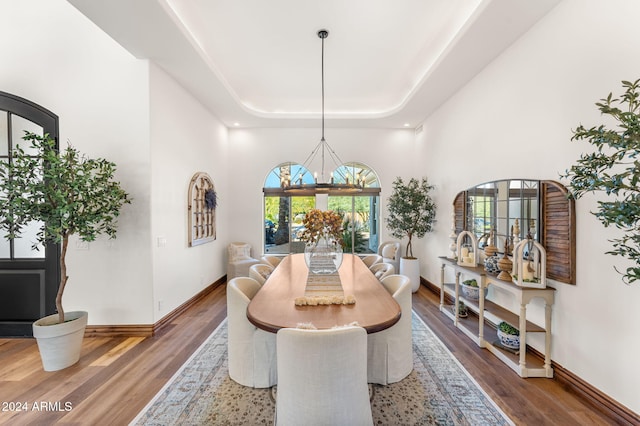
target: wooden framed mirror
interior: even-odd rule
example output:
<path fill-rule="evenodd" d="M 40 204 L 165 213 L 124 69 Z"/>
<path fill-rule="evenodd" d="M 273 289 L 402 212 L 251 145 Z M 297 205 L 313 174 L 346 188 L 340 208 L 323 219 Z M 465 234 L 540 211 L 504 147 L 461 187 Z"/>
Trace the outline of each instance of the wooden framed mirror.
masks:
<path fill-rule="evenodd" d="M 575 284 L 575 201 L 568 197 L 568 190 L 559 182 L 524 179 L 507 179 L 480 184 L 461 192 L 454 199 L 455 226 L 457 235 L 464 230 L 470 231 L 476 235 L 482 247 L 489 242 L 488 237 L 492 229 L 493 244 L 497 247 L 500 253 L 504 253 L 505 247 L 510 255 L 514 244 L 531 234 L 532 238 L 542 244 L 547 252 L 547 278 L 570 284 Z"/>

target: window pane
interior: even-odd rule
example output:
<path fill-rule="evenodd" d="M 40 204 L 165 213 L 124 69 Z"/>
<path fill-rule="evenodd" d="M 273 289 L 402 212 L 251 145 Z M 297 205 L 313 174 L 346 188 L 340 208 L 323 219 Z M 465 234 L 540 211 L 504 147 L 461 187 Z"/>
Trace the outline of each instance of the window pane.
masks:
<path fill-rule="evenodd" d="M 28 226 L 24 227 L 20 236 L 14 240 L 14 258 L 45 258 L 45 252 L 44 247 L 40 244 L 38 244 L 38 250 L 32 249 L 33 244 L 37 240 L 36 236 L 42 226 L 42 222 L 31 222 Z"/>
<path fill-rule="evenodd" d="M 0 230 L 0 259 L 9 259 L 10 257 L 10 241 L 5 238 L 6 234 L 7 233 Z"/>
<path fill-rule="evenodd" d="M 303 220 L 306 213 L 310 210 L 314 208 L 315 202 L 314 197 L 290 197 L 266 196 L 264 209 L 265 213 L 265 234 L 264 239 L 265 243 L 264 248 L 265 253 L 278 254 L 299 253 L 304 252 L 304 242 L 300 240 L 300 235 L 304 229 L 303 224 Z"/>
<path fill-rule="evenodd" d="M 43 128 L 36 124 L 19 116 L 12 115 L 12 141 L 14 146 L 21 146 L 27 155 L 35 155 L 38 153 L 30 147 L 30 143 L 22 139 L 25 134 L 25 130 L 43 136 Z"/>
<path fill-rule="evenodd" d="M 377 252 L 378 244 L 379 227 L 378 212 L 378 196 L 330 196 L 328 202 L 328 209 L 340 212 L 344 218 L 343 226 L 344 230 L 343 238 L 345 245 L 344 251 L 348 253 L 373 253 Z"/>
<path fill-rule="evenodd" d="M 7 156 L 9 151 L 8 148 L 8 115 L 6 111 L 0 110 L 0 157 Z"/>
<path fill-rule="evenodd" d="M 292 215 L 291 223 L 292 223 L 291 235 L 290 252 L 293 253 L 300 253 L 304 252 L 305 244 L 300 238 L 305 228 L 303 222 L 306 213 L 315 208 L 315 197 L 311 196 L 307 196 L 303 197 L 291 197 Z"/>

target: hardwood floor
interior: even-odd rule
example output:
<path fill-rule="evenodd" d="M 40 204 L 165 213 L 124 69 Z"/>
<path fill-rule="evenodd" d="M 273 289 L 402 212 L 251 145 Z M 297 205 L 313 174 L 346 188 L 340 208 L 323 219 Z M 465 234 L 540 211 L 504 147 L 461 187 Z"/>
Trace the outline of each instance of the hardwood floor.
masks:
<path fill-rule="evenodd" d="M 84 339 L 82 356 L 78 364 L 58 372 L 46 372 L 42 370 L 36 343 L 31 339 L 0 339 L 0 424 L 23 425 L 127 425 L 226 316 L 226 302 L 225 285 L 220 285 L 151 338 L 116 338 L 94 337 Z M 439 299 L 422 285 L 420 289 L 413 297 L 413 307 L 489 395 L 517 425 L 603 425 L 616 423 L 602 415 L 552 379 L 523 379 L 485 350 L 479 348 L 451 324 L 438 310 Z"/>

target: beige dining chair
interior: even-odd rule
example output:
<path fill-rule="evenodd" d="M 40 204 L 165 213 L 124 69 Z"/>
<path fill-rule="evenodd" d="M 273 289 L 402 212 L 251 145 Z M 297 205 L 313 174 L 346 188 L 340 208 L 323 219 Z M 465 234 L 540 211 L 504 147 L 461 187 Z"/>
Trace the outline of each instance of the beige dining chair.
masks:
<path fill-rule="evenodd" d="M 272 266 L 263 263 L 259 263 L 251 266 L 249 270 L 249 277 L 254 279 L 261 285 L 263 285 L 274 269 Z"/>
<path fill-rule="evenodd" d="M 373 425 L 367 380 L 367 335 L 364 328 L 352 326 L 331 329 L 317 330 L 286 328 L 279 330 L 277 334 L 278 366 L 278 381 L 276 403 L 276 425 L 281 426 L 296 425 L 314 426 L 327 425 L 338 426 Z"/>
<path fill-rule="evenodd" d="M 279 265 L 283 258 L 279 256 L 271 255 L 265 255 L 261 257 L 261 262 L 268 265 L 272 266 L 274 269 Z"/>
<path fill-rule="evenodd" d="M 236 277 L 229 281 L 227 285 L 228 346 L 228 366 L 230 378 L 242 385 L 257 388 L 266 388 L 275 385 L 277 380 L 276 335 L 257 328 L 248 321 L 246 312 L 248 304 L 262 286 L 253 279 L 248 277 Z"/>
<path fill-rule="evenodd" d="M 401 307 L 401 317 L 399 321 L 388 329 L 368 335 L 367 350 L 368 382 L 384 385 L 400 381 L 410 374 L 413 368 L 412 330 L 411 326 L 412 312 L 412 296 L 410 279 L 402 275 L 391 275 L 380 281 Z"/>
<path fill-rule="evenodd" d="M 382 256 L 376 254 L 372 254 L 363 257 L 362 260 L 369 269 L 372 265 L 382 262 Z"/>
<path fill-rule="evenodd" d="M 369 268 L 374 275 L 379 281 L 390 275 L 392 275 L 395 273 L 395 269 L 393 265 L 388 263 L 376 263 Z"/>
<path fill-rule="evenodd" d="M 385 241 L 380 244 L 378 248 L 378 254 L 382 256 L 384 263 L 389 263 L 393 265 L 396 272 L 399 272 L 401 252 L 401 247 L 400 242 L 394 241 Z"/>

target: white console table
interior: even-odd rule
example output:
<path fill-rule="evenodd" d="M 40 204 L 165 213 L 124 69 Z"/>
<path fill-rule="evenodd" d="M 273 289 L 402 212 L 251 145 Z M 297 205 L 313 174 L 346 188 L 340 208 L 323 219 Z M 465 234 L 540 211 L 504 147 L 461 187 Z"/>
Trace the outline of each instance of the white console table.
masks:
<path fill-rule="evenodd" d="M 555 289 L 548 287 L 542 289 L 521 287 L 511 282 L 500 280 L 487 274 L 481 266 L 472 267 L 460 266 L 454 259 L 440 257 L 441 262 L 440 297 L 440 310 L 453 320 L 454 324 L 481 347 L 490 351 L 522 377 L 553 377 L 550 355 L 551 339 L 551 307 L 554 302 Z M 520 330 L 520 351 L 510 351 L 495 343 L 498 341 L 496 327 L 503 320 Z M 515 298 L 520 307 L 520 313 L 516 314 L 493 302 L 484 297 L 485 289 L 490 286 L 502 293 L 508 294 Z M 542 298 L 545 304 L 545 317 L 544 326 L 537 325 L 527 320 L 527 306 L 533 298 Z M 545 333 L 544 361 L 533 355 L 526 345 L 528 333 Z M 478 301 L 464 297 L 461 292 L 461 276 L 476 279 L 480 288 Z M 476 313 L 477 318 L 473 315 L 463 318 L 459 316 L 457 306 L 460 301 L 464 302 L 468 309 Z M 449 266 L 455 273 L 455 283 L 445 283 L 445 270 Z M 454 298 L 454 305 L 445 305 L 445 293 Z"/>

